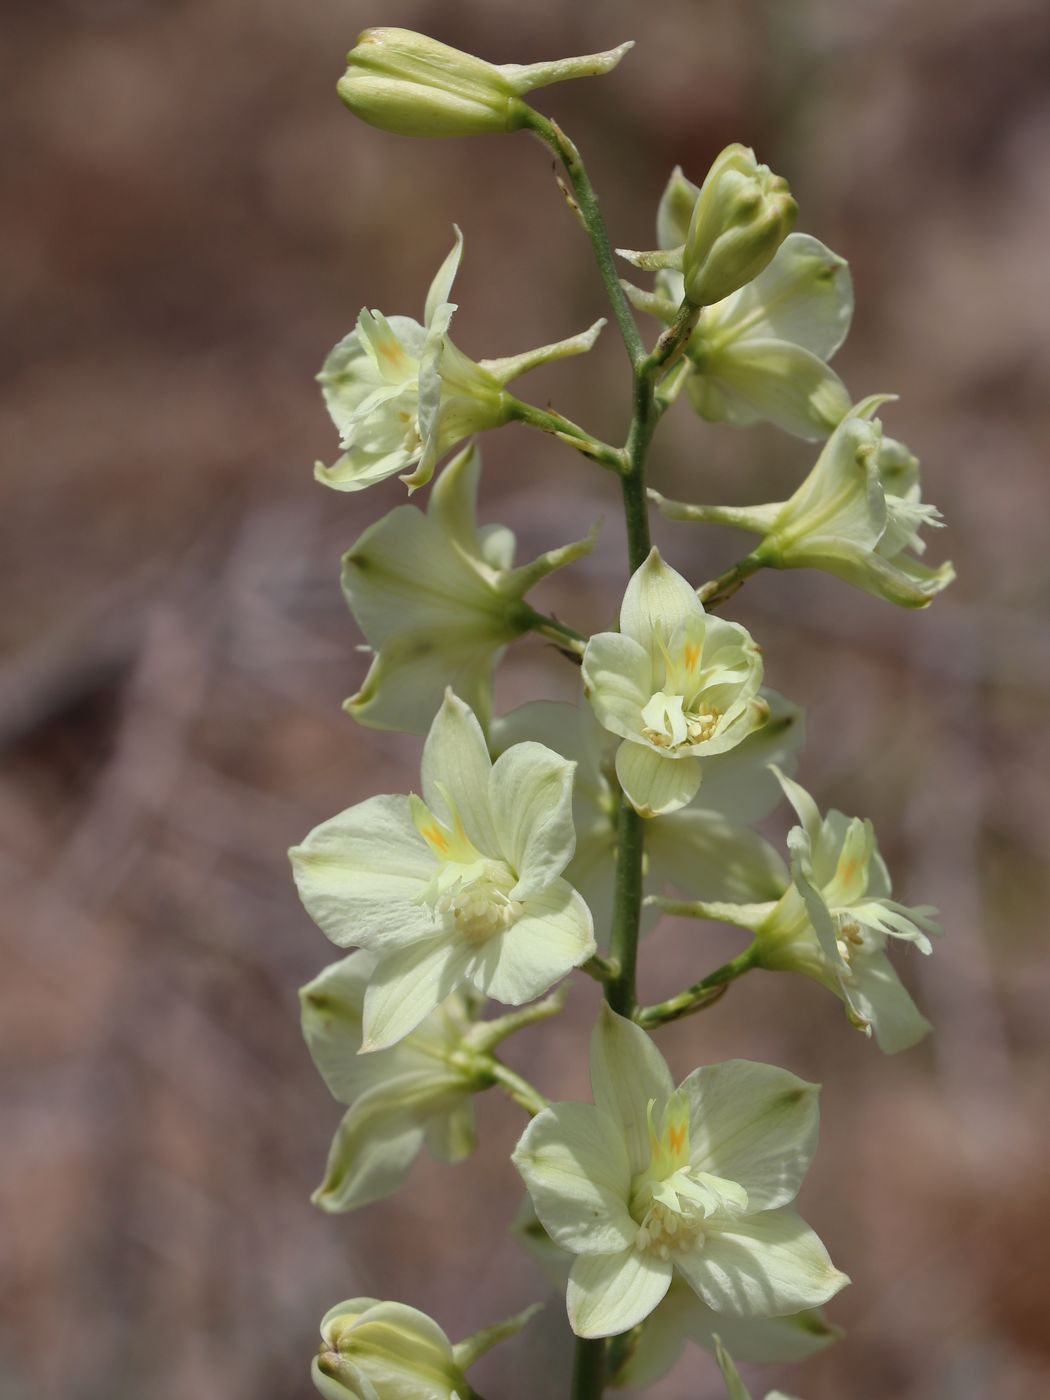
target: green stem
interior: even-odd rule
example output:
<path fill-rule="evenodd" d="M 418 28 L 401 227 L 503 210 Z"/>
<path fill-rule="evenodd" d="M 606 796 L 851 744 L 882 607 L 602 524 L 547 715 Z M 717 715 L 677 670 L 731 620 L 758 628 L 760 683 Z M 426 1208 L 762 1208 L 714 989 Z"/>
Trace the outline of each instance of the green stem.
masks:
<path fill-rule="evenodd" d="M 512 413 L 513 419 L 558 437 L 584 455 L 610 470 L 620 474 L 624 469 L 624 455 L 621 450 L 593 436 L 584 429 L 554 410 L 545 410 L 521 400 L 515 400 Z"/>
<path fill-rule="evenodd" d="M 738 561 L 729 569 L 715 579 L 701 586 L 697 591 L 700 601 L 708 611 L 712 611 L 731 598 L 743 585 L 748 578 L 765 566 L 762 561 L 752 554 Z"/>
<path fill-rule="evenodd" d="M 617 855 L 614 906 L 610 948 L 612 958 L 619 968 L 617 975 L 606 983 L 605 997 L 612 1010 L 626 1017 L 632 1016 L 636 1006 L 635 987 L 639 925 L 643 889 L 644 822 L 625 797 L 621 797 L 617 823 Z"/>
<path fill-rule="evenodd" d="M 597 197 L 577 148 L 557 124 L 529 108 L 528 125 L 562 162 L 569 178 L 583 224 L 587 231 L 602 280 L 633 367 L 641 363 L 646 357 L 645 348 L 629 303 L 620 282 L 619 274 Z"/>
<path fill-rule="evenodd" d="M 581 965 L 580 970 L 584 972 L 596 980 L 605 983 L 612 981 L 620 974 L 620 968 L 618 962 L 614 959 L 606 959 L 597 954 Z"/>
<path fill-rule="evenodd" d="M 518 1073 L 502 1062 L 493 1057 L 485 1068 L 494 1082 L 504 1089 L 510 1098 L 533 1117 L 549 1106 L 550 1101 Z"/>
<path fill-rule="evenodd" d="M 638 1010 L 634 1018 L 646 1029 L 662 1025 L 701 1010 L 710 1005 L 724 994 L 730 983 L 744 974 L 757 964 L 757 942 L 706 977 L 670 999 Z"/>
<path fill-rule="evenodd" d="M 604 1339 L 593 1339 L 577 1338 L 571 1392 L 573 1400 L 600 1400 L 603 1394 L 605 1377 L 605 1356 L 606 1344 Z"/>
<path fill-rule="evenodd" d="M 571 653 L 577 657 L 581 657 L 585 648 L 587 639 L 579 632 L 555 618 L 528 608 L 526 618 L 527 626 L 554 643 L 562 649 Z"/>

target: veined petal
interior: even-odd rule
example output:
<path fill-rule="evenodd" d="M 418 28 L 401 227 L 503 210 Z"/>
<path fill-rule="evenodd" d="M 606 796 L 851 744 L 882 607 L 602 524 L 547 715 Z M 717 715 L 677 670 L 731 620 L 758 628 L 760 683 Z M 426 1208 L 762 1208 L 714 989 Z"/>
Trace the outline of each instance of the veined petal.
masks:
<path fill-rule="evenodd" d="M 663 561 L 658 550 L 653 548 L 646 560 L 632 576 L 625 593 L 620 612 L 620 629 L 622 634 L 636 642 L 655 658 L 660 657 L 659 648 L 654 645 L 654 635 L 667 640 L 677 628 L 696 618 L 703 618 L 705 614 L 693 588 L 684 577 Z"/>
<path fill-rule="evenodd" d="M 356 1101 L 344 1116 L 330 1146 L 324 1179 L 310 1199 L 328 1213 L 342 1213 L 388 1197 L 398 1191 L 423 1145 L 427 1110 L 440 1098 L 440 1089 L 433 1075 L 393 1077 L 387 1085 L 377 1085 Z M 455 1076 L 447 1075 L 446 1090 L 452 1093 L 458 1084 Z"/>
<path fill-rule="evenodd" d="M 481 626 L 464 625 L 414 629 L 384 641 L 359 688 L 342 706 L 358 723 L 372 728 L 422 734 L 428 731 L 447 691 L 450 687 L 482 721 L 491 714 L 493 669 L 502 651 L 502 641 L 486 636 Z"/>
<path fill-rule="evenodd" d="M 869 1024 L 881 1050 L 890 1055 L 914 1047 L 933 1028 L 921 1013 L 884 953 L 873 951 L 855 955 L 851 965 L 851 977 L 843 982 L 843 995 L 853 1014 Z"/>
<path fill-rule="evenodd" d="M 818 1088 L 777 1067 L 737 1059 L 695 1070 L 682 1084 L 691 1104 L 690 1142 L 692 1167 L 741 1184 L 748 1193 L 748 1212 L 765 1211 L 793 1201 L 816 1149 L 819 1121 Z"/>
<path fill-rule="evenodd" d="M 729 821 L 742 826 L 756 823 L 769 814 L 782 799 L 783 791 L 769 767 L 774 764 L 785 774 L 793 774 L 805 736 L 804 712 L 800 707 L 772 690 L 763 689 L 761 695 L 770 708 L 769 719 L 761 728 L 751 733 L 730 751 L 705 759 L 701 808 L 714 810 Z"/>
<path fill-rule="evenodd" d="M 371 798 L 316 827 L 290 855 L 299 895 L 308 913 L 332 941 L 342 946 L 355 945 L 381 947 L 395 946 L 433 933 L 433 916 L 417 901 L 435 871 L 433 859 L 413 826 L 407 797 L 382 795 Z"/>
<path fill-rule="evenodd" d="M 676 811 L 692 800 L 701 784 L 701 763 L 691 755 L 678 758 L 665 757 L 646 744 L 625 739 L 618 748 L 616 758 L 616 773 L 621 786 L 632 805 L 643 816 L 657 816 Z"/>
<path fill-rule="evenodd" d="M 827 436 L 850 409 L 850 395 L 840 378 L 824 361 L 807 350 L 783 340 L 762 340 L 747 338 L 708 356 L 700 373 L 687 382 L 686 389 L 695 408 L 704 418 L 745 426 L 757 421 L 768 421 L 784 431 L 810 441 Z"/>
<path fill-rule="evenodd" d="M 333 489 L 348 492 L 357 492 L 403 471 L 413 462 L 413 453 L 399 447 L 392 451 L 372 452 L 356 448 L 346 452 L 329 467 L 319 461 L 315 462 L 314 476 L 317 481 Z"/>
<path fill-rule="evenodd" d="M 470 982 L 482 993 L 507 1004 L 519 1005 L 541 995 L 571 970 L 586 961 L 596 951 L 591 914 L 581 896 L 564 879 L 557 879 L 545 888 L 527 896 L 524 901 L 524 911 L 508 929 L 494 936 L 477 951 L 469 970 Z"/>
<path fill-rule="evenodd" d="M 641 711 L 653 692 L 652 664 L 648 650 L 636 640 L 617 633 L 608 632 L 594 635 L 589 640 L 583 657 L 582 670 L 585 693 L 600 724 L 622 737 L 639 732 L 641 724 Z"/>
<path fill-rule="evenodd" d="M 582 1255 L 573 1264 L 567 1291 L 567 1304 L 570 1326 L 579 1337 L 600 1337 L 616 1335 L 629 1330 L 649 1316 L 665 1296 L 671 1282 L 672 1266 L 670 1262 L 632 1247 L 614 1254 Z"/>
<path fill-rule="evenodd" d="M 848 334 L 854 307 L 852 281 L 847 262 L 810 235 L 794 232 L 787 237 L 766 269 L 737 293 L 732 310 L 719 318 L 720 328 L 726 336 L 773 339 L 794 343 L 825 361 L 832 357 Z"/>
<path fill-rule="evenodd" d="M 787 867 L 772 846 L 755 831 L 727 822 L 719 813 L 697 805 L 651 820 L 647 829 L 647 849 L 652 877 L 657 882 L 669 881 L 685 896 L 698 899 L 747 903 L 778 899 L 789 881 Z M 705 772 L 702 801 L 707 801 Z"/>
<path fill-rule="evenodd" d="M 703 1246 L 693 1251 L 676 1253 L 675 1262 L 695 1291 L 714 1311 L 740 1317 L 776 1317 L 819 1306 L 839 1292 L 850 1280 L 834 1267 L 818 1235 L 790 1208 L 760 1212 L 733 1220 L 725 1217 L 709 1230 Z"/>
<path fill-rule="evenodd" d="M 655 1099 L 658 1113 L 674 1094 L 674 1084 L 666 1062 L 651 1037 L 635 1023 L 615 1013 L 604 1002 L 590 1040 L 590 1074 L 595 1104 L 619 1125 L 621 1136 L 626 1144 L 632 1175 L 637 1175 L 648 1167 L 650 1155 L 648 1108 Z"/>
<path fill-rule="evenodd" d="M 578 1254 L 604 1254 L 634 1247 L 638 1227 L 626 1209 L 631 1175 L 626 1149 L 613 1120 L 591 1104 L 559 1103 L 539 1113 L 526 1128 L 511 1158 L 524 1180 L 541 1223 L 557 1244 Z"/>
<path fill-rule="evenodd" d="M 476 443 L 472 442 L 444 468 L 431 491 L 427 509 L 427 518 L 433 521 L 441 533 L 469 559 L 481 559 L 482 549 L 477 524 L 476 506 L 481 464 L 481 455 Z M 427 565 L 427 560 L 408 556 L 404 563 L 414 569 Z"/>
<path fill-rule="evenodd" d="M 385 1049 L 408 1035 L 444 1000 L 462 983 L 473 954 L 471 947 L 464 941 L 453 941 L 443 933 L 384 953 L 380 958 L 367 988 L 364 1005 L 362 1053 Z"/>
<path fill-rule="evenodd" d="M 575 764 L 539 743 L 528 741 L 510 747 L 494 761 L 489 781 L 489 797 L 494 829 L 500 850 L 519 878 L 510 898 L 525 899 L 541 891 L 561 874 L 576 848 L 572 805 Z"/>
<path fill-rule="evenodd" d="M 464 702 L 449 690 L 435 718 L 424 747 L 421 770 L 423 793 L 427 805 L 437 814 L 451 820 L 458 814 L 469 839 L 478 850 L 491 857 L 500 856 L 500 848 L 491 813 L 489 787 L 492 766 L 484 736 L 477 718 Z"/>

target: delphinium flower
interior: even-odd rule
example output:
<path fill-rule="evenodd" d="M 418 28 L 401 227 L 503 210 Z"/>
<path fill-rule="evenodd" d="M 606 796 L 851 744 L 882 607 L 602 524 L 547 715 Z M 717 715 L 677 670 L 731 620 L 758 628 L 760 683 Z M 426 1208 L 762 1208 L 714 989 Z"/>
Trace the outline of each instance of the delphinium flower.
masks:
<path fill-rule="evenodd" d="M 754 932 L 754 965 L 768 969 L 799 972 L 821 982 L 840 997 L 853 1024 L 875 1039 L 885 1053 L 907 1050 L 931 1029 L 897 975 L 885 952 L 890 939 L 899 940 L 928 955 L 932 949 L 929 935 L 939 931 L 935 910 L 928 906 L 906 907 L 893 899 L 889 874 L 880 854 L 871 822 L 832 810 L 823 818 L 811 796 L 796 782 L 779 773 L 779 780 L 801 823 L 789 833 L 791 884 L 776 903 L 743 904 L 698 902 L 691 905 L 670 900 L 655 901 L 670 912 L 724 921 Z"/>
<path fill-rule="evenodd" d="M 671 501 L 652 491 L 651 497 L 666 517 L 683 521 L 708 521 L 732 525 L 763 535 L 762 542 L 738 568 L 747 573 L 762 568 L 818 568 L 887 601 L 911 608 L 926 607 L 955 577 L 950 562 L 931 570 L 916 557 L 926 550 L 919 531 L 943 525 L 939 510 L 921 500 L 918 460 L 901 443 L 884 436 L 881 422 L 872 416 L 888 396 L 871 396 L 852 408 L 829 439 L 810 473 L 789 500 L 753 507 L 706 507 Z"/>
<path fill-rule="evenodd" d="M 375 657 L 358 692 L 346 702 L 345 710 L 363 725 L 423 733 L 429 726 L 449 686 L 487 723 L 491 710 L 493 670 L 505 646 L 532 626 L 535 617 L 523 596 L 545 576 L 591 551 L 594 536 L 547 552 L 530 563 L 514 567 L 514 534 L 501 524 L 478 528 L 475 511 L 481 454 L 473 443 L 446 465 L 431 491 L 426 514 L 410 504 L 399 506 L 364 531 L 343 558 L 342 583 L 345 598 Z"/>
<path fill-rule="evenodd" d="M 432 725 L 422 756 L 422 796 L 375 796 L 318 826 L 291 855 L 297 886 L 306 909 L 335 944 L 370 948 L 377 958 L 363 1000 L 363 1051 L 382 1049 L 407 1036 L 437 1005 L 463 984 L 500 1001 L 518 1005 L 539 995 L 595 952 L 591 915 L 580 895 L 560 876 L 573 855 L 572 796 L 573 764 L 535 742 L 515 745 L 492 764 L 479 723 L 469 708 L 449 691 Z"/>
<path fill-rule="evenodd" d="M 770 707 L 759 695 L 763 674 L 761 653 L 743 626 L 706 613 L 686 579 L 666 565 L 655 548 L 630 581 L 620 610 L 620 631 L 595 634 L 588 643 L 582 660 L 585 692 L 601 725 L 621 738 L 615 761 L 617 779 L 630 802 L 644 816 L 660 815 L 686 805 L 700 788 L 704 759 L 727 752 L 767 721 Z"/>
<path fill-rule="evenodd" d="M 513 357 L 473 362 L 452 343 L 448 331 L 456 306 L 448 300 L 462 254 L 463 238 L 457 227 L 454 245 L 432 282 L 426 300 L 423 322 L 362 309 L 355 329 L 334 347 L 318 376 L 327 408 L 340 434 L 343 455 L 330 467 L 316 463 L 316 479 L 336 489 L 355 492 L 398 473 L 412 490 L 428 483 L 441 457 L 473 433 L 500 426 L 512 418 L 518 400 L 506 391 L 507 382 L 534 367 L 589 350 L 605 322 L 600 320 L 582 334 Z"/>
<path fill-rule="evenodd" d="M 791 1314 L 824 1303 L 849 1281 L 832 1264 L 818 1237 L 790 1207 L 814 1152 L 818 1127 L 817 1088 L 776 1067 L 737 1061 L 697 1069 L 676 1089 L 656 1045 L 640 1027 L 603 1006 L 590 1046 L 594 1105 L 561 1102 L 540 1113 L 524 1132 L 513 1158 L 524 1179 L 539 1218 L 554 1241 L 577 1256 L 569 1276 L 567 1304 L 570 1323 L 579 1336 L 598 1337 L 622 1333 L 641 1323 L 664 1298 L 676 1272 L 713 1311 L 745 1318 Z"/>
<path fill-rule="evenodd" d="M 806 440 L 826 437 L 850 408 L 850 393 L 829 364 L 848 333 L 853 311 L 853 290 L 847 262 L 811 235 L 791 232 L 758 276 L 715 304 L 704 307 L 668 389 L 671 394 L 684 390 L 695 411 L 707 420 L 745 426 L 764 420 Z M 658 242 L 666 250 L 684 242 L 701 191 L 676 168 L 661 199 L 657 220 Z M 646 292 L 628 283 L 623 284 L 635 306 L 670 325 L 685 291 L 681 273 L 670 267 L 658 270 L 654 292 Z"/>
<path fill-rule="evenodd" d="M 434 1156 L 451 1164 L 471 1153 L 475 1143 L 473 1095 L 484 1084 L 460 1053 L 480 1000 L 454 992 L 398 1044 L 371 1055 L 361 1055 L 363 1008 L 368 981 L 377 961 L 374 953 L 361 949 L 327 968 L 300 990 L 302 1029 L 312 1057 L 333 1096 L 348 1107 L 332 1142 L 324 1178 L 311 1200 L 327 1212 L 348 1211 L 392 1195 L 399 1189 L 425 1143 Z"/>
<path fill-rule="evenodd" d="M 770 707 L 769 721 L 732 749 L 704 761 L 704 785 L 690 804 L 646 822 L 645 892 L 658 894 L 668 885 L 691 898 L 748 902 L 778 898 L 788 883 L 788 870 L 777 850 L 751 827 L 769 814 L 784 796 L 768 765 L 773 764 L 792 772 L 805 733 L 802 710 L 773 691 L 760 694 Z M 564 875 L 582 894 L 593 914 L 597 939 L 609 936 L 614 893 L 617 840 L 618 791 L 614 765 L 617 738 L 599 725 L 590 706 L 539 700 L 525 705 L 494 721 L 491 738 L 497 752 L 521 740 L 537 740 L 576 763 L 573 804 L 577 849 Z M 645 924 L 656 923 L 654 909 L 642 911 Z"/>

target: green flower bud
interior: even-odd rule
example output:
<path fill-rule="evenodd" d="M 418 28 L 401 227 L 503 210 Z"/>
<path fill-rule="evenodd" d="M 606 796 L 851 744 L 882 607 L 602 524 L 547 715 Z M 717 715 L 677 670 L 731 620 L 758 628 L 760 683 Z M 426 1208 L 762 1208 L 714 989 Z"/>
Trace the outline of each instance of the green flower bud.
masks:
<path fill-rule="evenodd" d="M 718 302 L 756 277 L 767 266 L 795 223 L 798 209 L 785 180 L 756 162 L 753 151 L 736 143 L 725 148 L 715 160 L 702 187 L 694 209 L 685 242 L 683 269 L 686 296 L 696 305 L 707 306 Z"/>
<path fill-rule="evenodd" d="M 422 1312 L 402 1304 L 355 1297 L 329 1310 L 321 1324 L 322 1345 L 312 1365 L 312 1379 L 318 1391 L 328 1400 L 403 1400 L 410 1396 L 423 1400 L 451 1400 L 471 1394 L 461 1367 L 455 1362 L 452 1345 L 442 1329 Z"/>
<path fill-rule="evenodd" d="M 631 45 L 625 44 L 604 53 L 529 65 L 494 65 L 414 31 L 383 27 L 364 30 L 348 57 L 348 68 L 338 85 L 339 96 L 351 111 L 373 126 L 397 134 L 428 137 L 467 135 L 512 131 L 526 125 L 529 109 L 522 96 L 533 88 L 575 77 L 599 75 L 614 68 Z"/>

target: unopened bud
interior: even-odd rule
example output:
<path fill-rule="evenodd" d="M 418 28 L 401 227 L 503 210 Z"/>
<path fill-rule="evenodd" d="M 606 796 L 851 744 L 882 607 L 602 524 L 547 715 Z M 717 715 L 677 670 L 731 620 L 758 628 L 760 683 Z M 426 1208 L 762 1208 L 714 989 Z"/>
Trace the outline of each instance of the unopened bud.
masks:
<path fill-rule="evenodd" d="M 401 135 L 435 137 L 508 132 L 525 126 L 530 112 L 522 96 L 532 89 L 571 78 L 600 75 L 613 69 L 631 45 L 627 43 L 605 53 L 526 65 L 495 65 L 415 32 L 401 28 L 381 27 L 364 30 L 348 56 L 348 69 L 338 84 L 339 95 L 352 112 L 373 126 Z"/>
<path fill-rule="evenodd" d="M 708 306 L 720 301 L 755 278 L 767 266 L 796 222 L 797 206 L 784 179 L 773 174 L 767 166 L 758 164 L 751 149 L 735 144 L 726 148 L 715 160 L 702 187 L 691 218 L 683 256 L 683 270 L 686 296 L 696 305 Z"/>

